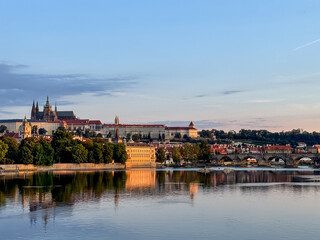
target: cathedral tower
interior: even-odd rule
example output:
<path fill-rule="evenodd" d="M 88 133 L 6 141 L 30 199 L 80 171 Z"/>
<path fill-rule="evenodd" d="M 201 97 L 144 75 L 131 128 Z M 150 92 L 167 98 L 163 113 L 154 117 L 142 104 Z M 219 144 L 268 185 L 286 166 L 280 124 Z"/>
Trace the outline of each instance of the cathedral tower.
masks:
<path fill-rule="evenodd" d="M 34 100 L 33 103 L 31 113 L 31 120 L 36 120 L 37 116 L 36 117 L 37 114 Z"/>

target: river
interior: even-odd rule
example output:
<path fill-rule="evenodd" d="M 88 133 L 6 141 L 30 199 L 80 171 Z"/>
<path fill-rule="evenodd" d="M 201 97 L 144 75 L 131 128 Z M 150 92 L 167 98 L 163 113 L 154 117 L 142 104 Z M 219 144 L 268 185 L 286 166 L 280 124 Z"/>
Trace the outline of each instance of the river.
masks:
<path fill-rule="evenodd" d="M 13 173 L 0 176 L 0 239 L 167 239 L 253 239 L 285 239 L 296 240 L 307 239 L 320 239 L 320 172 L 309 169 L 283 171 L 278 169 L 239 169 L 226 173 L 220 169 L 207 174 L 198 172 L 194 169 L 163 169 L 158 171 L 145 169 L 126 171 L 68 172 L 24 173 Z"/>

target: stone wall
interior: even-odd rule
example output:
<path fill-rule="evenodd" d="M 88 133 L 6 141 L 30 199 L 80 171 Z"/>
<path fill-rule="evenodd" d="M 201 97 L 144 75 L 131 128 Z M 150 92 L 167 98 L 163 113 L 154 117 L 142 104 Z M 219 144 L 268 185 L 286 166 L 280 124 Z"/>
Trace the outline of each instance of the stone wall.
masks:
<path fill-rule="evenodd" d="M 49 171 L 68 170 L 72 171 L 81 170 L 105 170 L 120 169 L 124 169 L 126 165 L 116 163 L 112 164 L 104 164 L 84 163 L 80 164 L 66 163 L 63 163 L 59 164 L 54 164 L 51 166 L 39 166 L 19 164 L 14 164 L 0 165 L 0 168 L 4 170 L 5 171 Z"/>

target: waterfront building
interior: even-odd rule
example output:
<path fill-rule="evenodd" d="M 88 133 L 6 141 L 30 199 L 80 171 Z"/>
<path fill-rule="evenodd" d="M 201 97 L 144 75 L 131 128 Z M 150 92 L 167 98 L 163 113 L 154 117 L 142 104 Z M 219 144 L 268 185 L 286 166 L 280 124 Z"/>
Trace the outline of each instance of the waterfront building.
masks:
<path fill-rule="evenodd" d="M 293 152 L 293 147 L 292 149 L 290 145 L 267 145 L 264 147 L 265 153 L 285 153 L 289 154 Z"/>
<path fill-rule="evenodd" d="M 151 145 L 140 143 L 127 143 L 126 148 L 126 153 L 127 151 L 128 158 L 126 162 L 126 168 L 139 167 L 155 167 L 155 162 L 156 158 L 155 153 L 155 147 Z"/>

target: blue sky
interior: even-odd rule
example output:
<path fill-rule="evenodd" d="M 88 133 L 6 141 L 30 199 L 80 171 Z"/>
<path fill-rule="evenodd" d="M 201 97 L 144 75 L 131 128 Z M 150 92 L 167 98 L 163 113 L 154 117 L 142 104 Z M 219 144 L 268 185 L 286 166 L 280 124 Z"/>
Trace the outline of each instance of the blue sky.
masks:
<path fill-rule="evenodd" d="M 70 0 L 66 1 L 14 0 L 6 1 L 0 0 L 0 93 L 0 118 L 19 118 L 30 114 L 30 105 L 33 99 L 43 105 L 47 94 L 60 110 L 74 110 L 79 118 L 99 119 L 103 122 L 111 122 L 117 113 L 122 123 L 141 123 L 156 122 L 174 125 L 184 125 L 192 119 L 198 128 L 240 129 L 244 128 L 278 130 L 289 130 L 295 128 L 319 131 L 320 105 L 320 1 L 271 0 L 267 1 L 226 1 L 204 0 L 194 1 L 184 0 L 138 1 L 134 0 L 100 1 L 90 1 Z"/>

